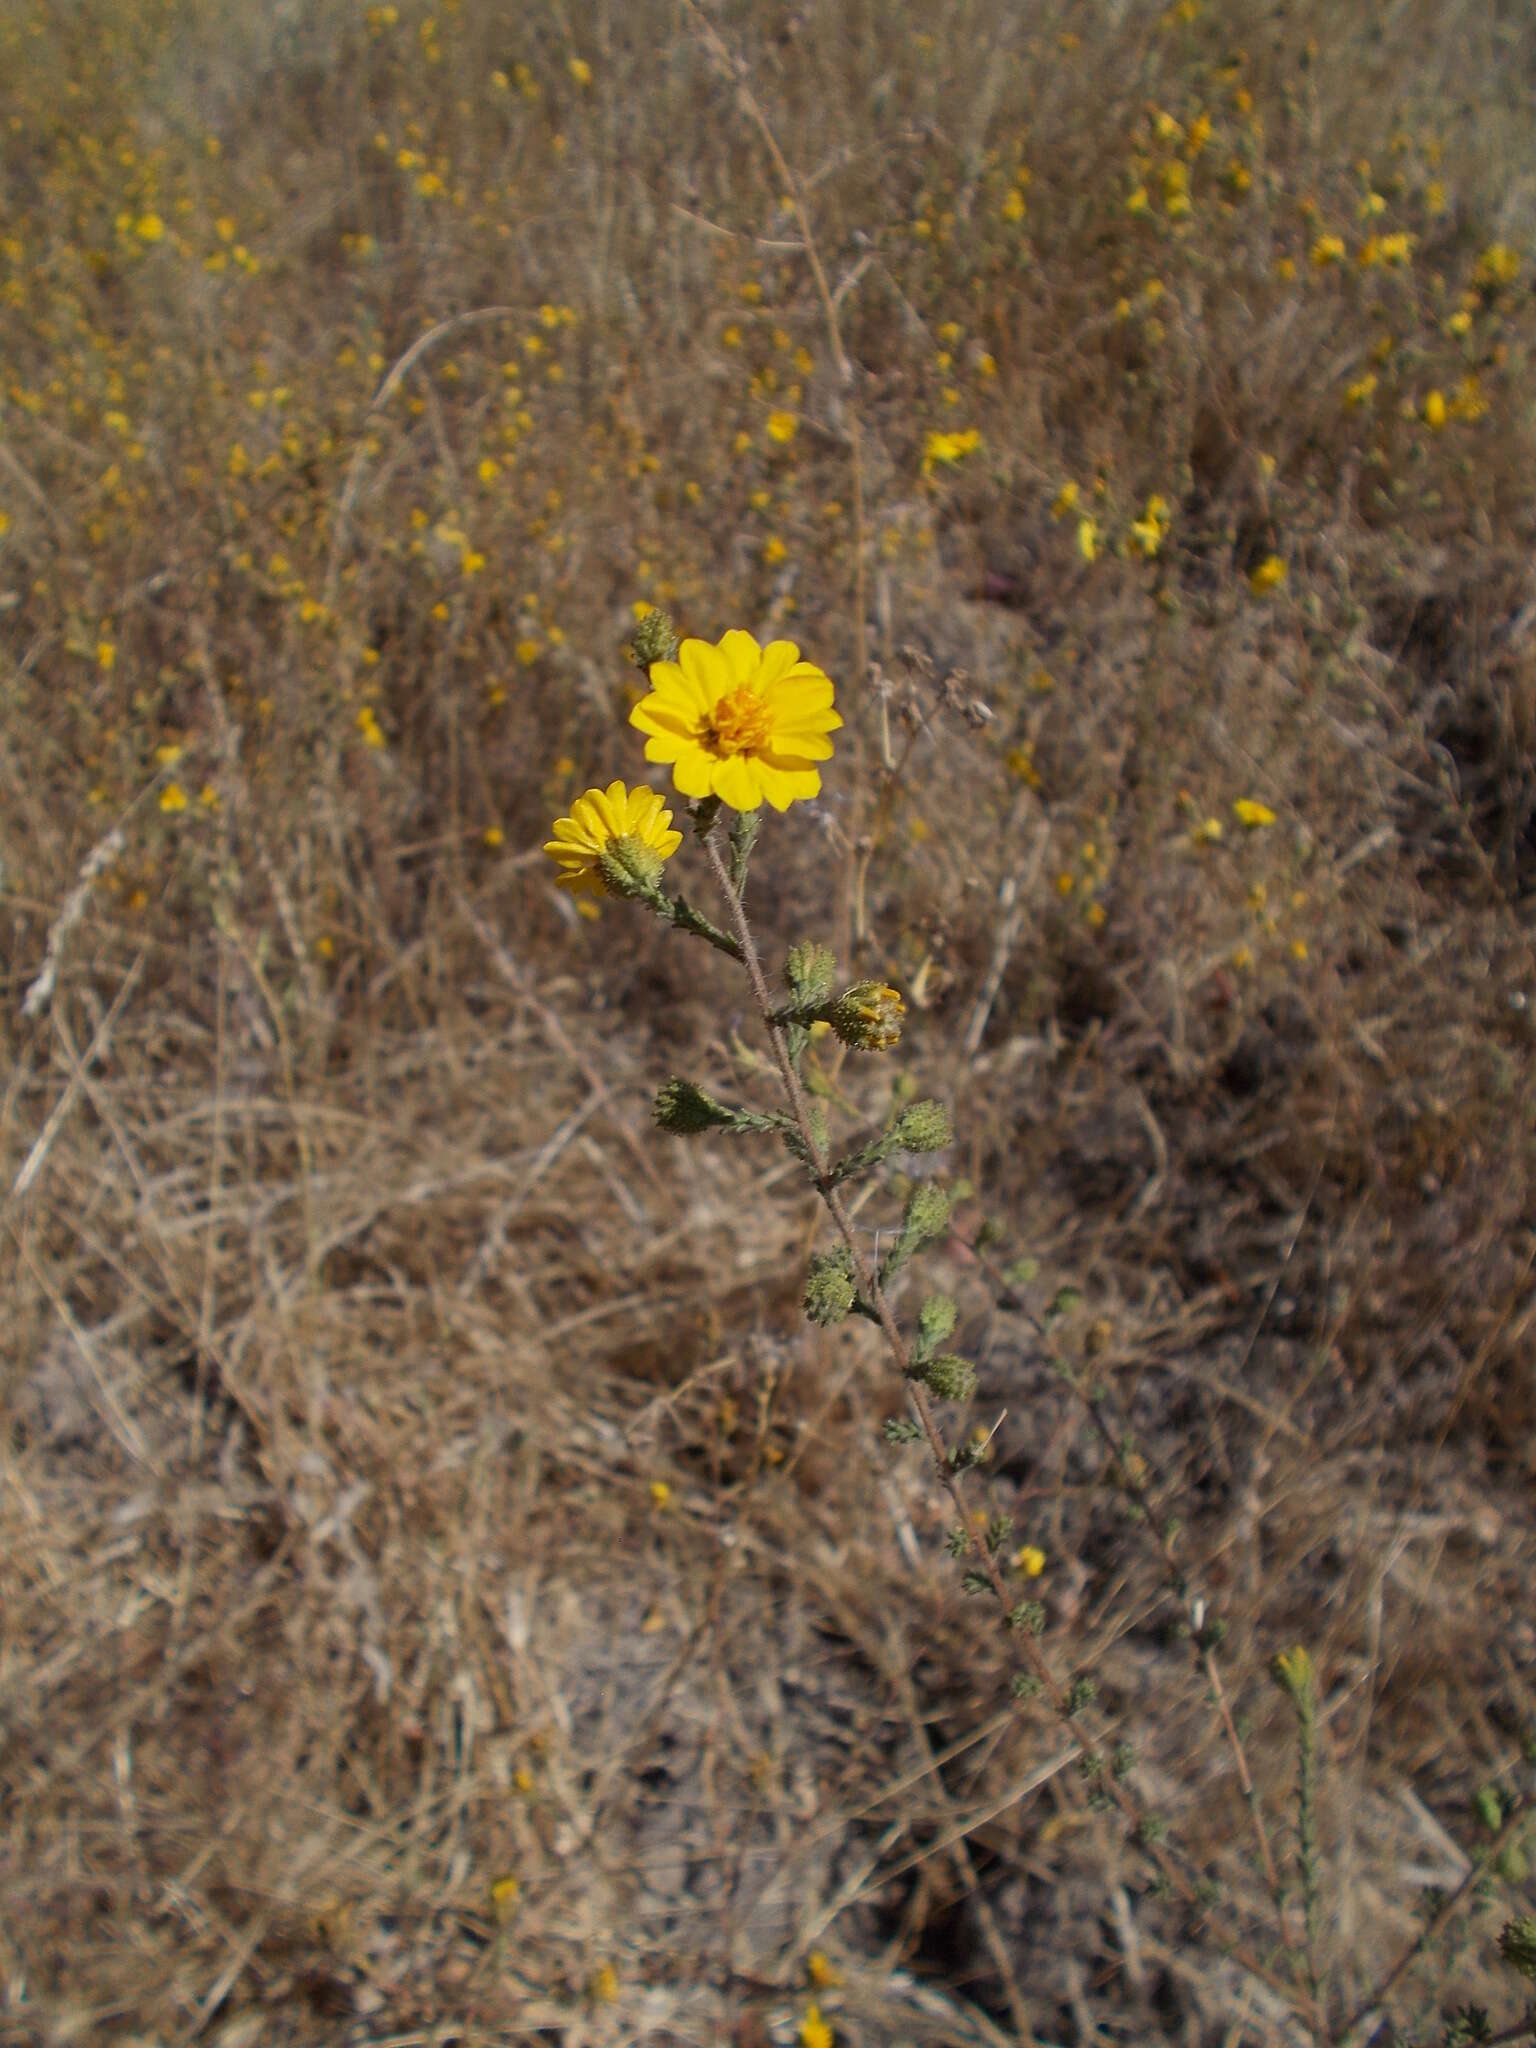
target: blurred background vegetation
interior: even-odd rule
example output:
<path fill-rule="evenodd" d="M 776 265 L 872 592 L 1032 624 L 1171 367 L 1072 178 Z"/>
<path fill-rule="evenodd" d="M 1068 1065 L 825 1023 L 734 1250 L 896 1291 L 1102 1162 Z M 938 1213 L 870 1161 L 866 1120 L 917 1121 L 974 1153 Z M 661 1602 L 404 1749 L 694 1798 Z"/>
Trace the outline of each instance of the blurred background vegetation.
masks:
<path fill-rule="evenodd" d="M 21 2042 L 584 2042 L 1298 2040 L 1284 1995 L 1226 1957 L 1219 1928 L 1160 1897 L 1049 1721 L 1009 1704 L 1007 1653 L 961 1596 L 922 1461 L 880 1441 L 901 1400 L 871 1347 L 798 1314 L 815 1209 L 782 1160 L 653 1134 L 648 1099 L 675 1067 L 741 1092 L 754 1078 L 740 985 L 624 905 L 562 900 L 537 846 L 582 788 L 641 770 L 624 645 L 647 604 L 711 640 L 733 624 L 794 639 L 837 680 L 846 725 L 819 804 L 766 821 L 753 887 L 767 947 L 813 935 L 908 997 L 901 1069 L 954 1104 L 964 1204 L 944 1258 L 991 1445 L 977 1504 L 1013 1518 L 1059 1668 L 1095 1677 L 1099 1724 L 1248 1944 L 1296 1977 L 1295 1718 L 1268 1665 L 1300 1642 L 1318 1669 L 1324 1984 L 1336 2033 L 1457 1887 L 1478 1880 L 1390 1994 L 1392 2037 L 1426 2041 L 1469 1998 L 1508 2022 L 1493 1941 L 1532 1892 L 1504 1820 L 1531 1791 L 1536 1293 L 1536 578 L 1532 564 L 1536 23 L 1514 0 L 1104 0 L 362 5 L 20 0 L 0 17 L 0 1198 L 3 1202 L 0 2029 Z M 884 1114 L 895 1066 L 862 1059 L 819 1075 L 854 1127 Z M 1288 1894 L 1277 1920 L 1249 1811 L 1258 1806 Z M 1220 1654 L 1231 1741 L 1189 1630 Z"/>

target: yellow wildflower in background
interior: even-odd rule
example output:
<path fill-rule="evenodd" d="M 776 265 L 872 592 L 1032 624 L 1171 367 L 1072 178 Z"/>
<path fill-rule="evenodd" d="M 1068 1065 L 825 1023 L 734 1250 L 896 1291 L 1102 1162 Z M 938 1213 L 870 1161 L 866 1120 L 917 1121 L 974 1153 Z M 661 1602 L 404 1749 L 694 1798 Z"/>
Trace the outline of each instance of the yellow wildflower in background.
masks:
<path fill-rule="evenodd" d="M 1425 423 L 1432 429 L 1438 429 L 1444 426 L 1447 416 L 1447 405 L 1443 394 L 1437 389 L 1431 389 L 1425 396 L 1422 406 L 1422 413 Z"/>
<path fill-rule="evenodd" d="M 1046 1553 L 1036 1545 L 1025 1545 L 1016 1552 L 1012 1561 L 1014 1569 L 1023 1576 L 1031 1578 L 1039 1577 L 1043 1573 L 1047 1560 Z"/>
<path fill-rule="evenodd" d="M 798 2034 L 799 2048 L 833 2048 L 834 2040 L 833 2030 L 823 2018 L 818 2005 L 813 2002 L 808 2005 Z"/>
<path fill-rule="evenodd" d="M 922 468 L 924 476 L 931 474 L 935 466 L 941 464 L 953 466 L 975 450 L 980 444 L 981 437 L 977 429 L 969 428 L 951 433 L 930 430 L 925 441 Z"/>
<path fill-rule="evenodd" d="M 754 810 L 765 800 L 781 812 L 793 802 L 820 794 L 818 762 L 832 758 L 830 734 L 844 723 L 833 707 L 833 682 L 790 642 L 776 639 L 763 648 L 752 635 L 739 629 L 727 632 L 716 646 L 695 638 L 682 641 L 676 661 L 655 662 L 649 671 L 653 691 L 631 711 L 630 722 L 647 735 L 646 759 L 671 765 L 674 785 L 683 796 L 699 799 L 714 795 L 736 810 Z"/>
<path fill-rule="evenodd" d="M 617 778 L 605 789 L 591 788 L 572 803 L 570 815 L 554 822 L 552 839 L 542 848 L 562 869 L 557 882 L 579 894 L 598 895 L 614 893 L 606 880 L 602 864 L 603 851 L 611 842 L 629 839 L 651 852 L 660 865 L 681 845 L 681 834 L 671 828 L 672 815 L 660 794 L 642 785 L 631 790 Z"/>
<path fill-rule="evenodd" d="M 1277 818 L 1274 810 L 1260 801 L 1249 798 L 1240 798 L 1233 802 L 1233 812 L 1238 822 L 1248 829 L 1259 829 L 1273 824 Z"/>
<path fill-rule="evenodd" d="M 770 411 L 766 424 L 767 433 L 772 440 L 780 444 L 787 444 L 793 440 L 798 430 L 798 419 L 794 414 L 781 410 Z"/>
<path fill-rule="evenodd" d="M 1286 581 L 1287 567 L 1283 559 L 1273 553 L 1259 562 L 1248 574 L 1248 583 L 1255 594 L 1264 595 L 1273 591 Z"/>

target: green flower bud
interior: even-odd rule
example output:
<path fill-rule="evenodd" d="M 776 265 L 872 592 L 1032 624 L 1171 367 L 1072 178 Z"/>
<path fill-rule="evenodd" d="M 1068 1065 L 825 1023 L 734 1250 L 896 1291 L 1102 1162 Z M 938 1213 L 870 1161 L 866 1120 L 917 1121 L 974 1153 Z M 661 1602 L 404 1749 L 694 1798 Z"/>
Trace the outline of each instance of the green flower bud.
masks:
<path fill-rule="evenodd" d="M 817 1255 L 810 1262 L 803 1298 L 805 1313 L 812 1322 L 823 1327 L 835 1325 L 845 1319 L 852 1309 L 857 1298 L 851 1256 L 845 1246 Z"/>
<path fill-rule="evenodd" d="M 826 1016 L 841 1040 L 853 1049 L 867 1051 L 888 1050 L 899 1041 L 905 1006 L 901 994 L 884 983 L 870 980 L 856 983 L 847 988 L 828 1005 Z"/>
<path fill-rule="evenodd" d="M 924 1302 L 919 1313 L 918 1326 L 924 1348 L 930 1348 L 947 1340 L 953 1333 L 957 1320 L 957 1307 L 953 1300 L 941 1294 L 934 1294 Z"/>
<path fill-rule="evenodd" d="M 1501 1933 L 1499 1945 L 1502 1957 L 1511 1967 L 1527 1978 L 1536 1980 L 1536 1917 L 1524 1916 L 1507 1923 Z"/>
<path fill-rule="evenodd" d="M 792 947 L 787 956 L 784 972 L 785 983 L 796 1005 L 808 1007 L 822 1002 L 832 993 L 836 972 L 836 961 L 830 949 L 817 943 L 803 942 Z"/>
<path fill-rule="evenodd" d="M 662 1129 L 678 1135 L 694 1135 L 713 1128 L 733 1127 L 737 1120 L 737 1113 L 693 1083 L 679 1077 L 673 1077 L 659 1090 L 653 1105 L 653 1120 Z"/>
<path fill-rule="evenodd" d="M 923 1153 L 941 1150 L 952 1142 L 953 1132 L 950 1114 L 944 1104 L 932 1099 L 925 1099 L 914 1103 L 901 1112 L 893 1128 L 896 1146 L 907 1151 Z"/>
<path fill-rule="evenodd" d="M 652 609 L 639 623 L 627 650 L 631 662 L 644 672 L 655 662 L 676 660 L 679 642 L 674 623 L 668 612 Z"/>
<path fill-rule="evenodd" d="M 952 1196 L 948 1190 L 935 1181 L 924 1181 L 915 1188 L 908 1199 L 904 1215 L 901 1237 L 909 1255 L 941 1236 L 947 1228 L 952 1206 Z"/>
<path fill-rule="evenodd" d="M 915 1373 L 936 1397 L 944 1400 L 959 1401 L 967 1399 L 974 1393 L 976 1382 L 975 1369 L 969 1362 L 954 1354 L 943 1354 L 922 1363 Z"/>
<path fill-rule="evenodd" d="M 656 850 L 634 835 L 627 834 L 607 841 L 598 852 L 598 863 L 604 885 L 610 894 L 622 897 L 648 899 L 658 895 L 665 860 Z"/>

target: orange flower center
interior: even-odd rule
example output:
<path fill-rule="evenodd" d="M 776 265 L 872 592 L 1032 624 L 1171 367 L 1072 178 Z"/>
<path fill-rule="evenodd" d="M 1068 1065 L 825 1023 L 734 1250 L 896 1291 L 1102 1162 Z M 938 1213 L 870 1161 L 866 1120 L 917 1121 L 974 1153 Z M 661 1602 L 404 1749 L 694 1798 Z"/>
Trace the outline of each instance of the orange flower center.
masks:
<path fill-rule="evenodd" d="M 738 755 L 752 752 L 762 747 L 770 736 L 771 723 L 768 705 L 750 684 L 743 684 L 719 699 L 710 715 L 706 728 L 707 739 L 718 755 Z"/>

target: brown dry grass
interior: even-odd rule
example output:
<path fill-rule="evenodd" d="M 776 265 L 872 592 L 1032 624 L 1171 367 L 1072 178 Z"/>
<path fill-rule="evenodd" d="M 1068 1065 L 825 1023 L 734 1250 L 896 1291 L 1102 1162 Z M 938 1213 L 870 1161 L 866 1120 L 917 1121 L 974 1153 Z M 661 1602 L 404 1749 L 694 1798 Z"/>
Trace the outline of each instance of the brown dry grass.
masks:
<path fill-rule="evenodd" d="M 1516 6 L 1150 8 L 752 1 L 712 12 L 805 193 L 853 368 L 845 388 L 781 182 L 688 15 L 666 5 L 249 10 L 98 0 L 0 23 L 11 122 L 0 141 L 0 753 L 4 1592 L 0 1618 L 0 2036 L 28 2044 L 792 2040 L 816 1948 L 842 1975 L 818 2000 L 842 2042 L 1298 2038 L 1282 2002 L 1167 1901 L 1082 1783 L 1058 1726 L 1008 1704 L 1006 1650 L 959 1592 L 930 1476 L 879 1438 L 900 1397 L 862 1337 L 808 1332 L 797 1305 L 814 1206 L 776 1155 L 653 1135 L 647 1097 L 671 1070 L 745 1089 L 749 1004 L 729 968 L 612 904 L 595 927 L 567 916 L 534 849 L 574 790 L 636 767 L 620 649 L 636 594 L 671 602 L 689 630 L 786 623 L 841 681 L 849 723 L 823 805 L 767 826 L 755 899 L 769 948 L 813 931 L 913 993 L 905 1064 L 956 1109 L 955 1169 L 977 1189 L 935 1269 L 958 1296 L 994 1450 L 975 1495 L 1045 1549 L 1051 1656 L 1098 1681 L 1100 1727 L 1137 1747 L 1132 1780 L 1255 1946 L 1276 1940 L 1235 1768 L 1152 1544 L 1058 1363 L 1084 1359 L 1225 1635 L 1219 1665 L 1284 1868 L 1295 1745 L 1267 1661 L 1300 1639 L 1322 1674 L 1326 1965 L 1340 2023 L 1467 1866 L 1477 1785 L 1518 1792 L 1536 1703 L 1533 1320 L 1536 818 L 1529 17 Z M 1509 2007 L 1489 1961 L 1508 1881 L 1397 1987 L 1405 2038 L 1468 1996 Z M 1153 109 L 1214 120 L 1185 223 L 1168 217 Z M 872 678 L 856 677 L 850 421 L 862 451 Z M 1050 505 L 1070 477 L 1105 531 L 1091 567 Z M 1152 491 L 1173 515 L 1156 563 L 1115 551 Z M 509 307 L 444 335 L 373 412 L 383 375 L 437 320 Z M 1426 426 L 1423 397 L 1476 373 L 1488 411 Z M 1406 270 L 1357 265 L 1362 238 L 1403 226 L 1417 238 Z M 925 434 L 972 424 L 981 447 L 925 477 Z M 843 1069 L 854 1120 L 882 1113 L 887 1067 Z M 1473 282 L 1492 242 L 1526 255 L 1513 284 Z M 1031 1321 L 1066 1282 L 1082 1295 L 1042 1347 Z M 1275 549 L 1290 579 L 1261 602 L 1245 572 Z M 1272 805 L 1273 828 L 1241 832 L 1236 797 Z M 1342 267 L 1309 264 L 1321 231 L 1347 238 Z M 87 857 L 121 834 L 62 924 Z"/>

